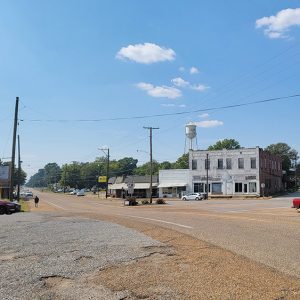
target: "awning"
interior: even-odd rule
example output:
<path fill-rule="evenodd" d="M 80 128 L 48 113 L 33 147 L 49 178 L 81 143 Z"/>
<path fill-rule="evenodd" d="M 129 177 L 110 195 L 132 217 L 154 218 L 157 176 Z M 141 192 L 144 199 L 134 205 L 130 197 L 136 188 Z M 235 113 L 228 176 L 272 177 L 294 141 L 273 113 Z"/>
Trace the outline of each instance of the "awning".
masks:
<path fill-rule="evenodd" d="M 121 190 L 123 188 L 124 190 L 128 190 L 128 187 L 126 183 L 120 183 L 118 184 L 113 184 L 108 186 L 108 189 L 113 190 Z M 150 189 L 150 183 L 134 183 L 134 188 L 135 190 L 142 189 Z M 154 188 L 156 188 L 158 185 L 158 183 L 153 183 L 152 186 Z"/>
<path fill-rule="evenodd" d="M 126 184 L 124 183 L 120 183 L 118 184 L 114 184 L 108 185 L 108 189 L 113 190 L 122 190 L 122 188 L 125 190 L 129 189 L 128 188 Z"/>
<path fill-rule="evenodd" d="M 176 182 L 174 183 L 160 183 L 158 187 L 160 188 L 169 187 L 183 187 L 189 185 L 186 183 L 180 182 Z"/>

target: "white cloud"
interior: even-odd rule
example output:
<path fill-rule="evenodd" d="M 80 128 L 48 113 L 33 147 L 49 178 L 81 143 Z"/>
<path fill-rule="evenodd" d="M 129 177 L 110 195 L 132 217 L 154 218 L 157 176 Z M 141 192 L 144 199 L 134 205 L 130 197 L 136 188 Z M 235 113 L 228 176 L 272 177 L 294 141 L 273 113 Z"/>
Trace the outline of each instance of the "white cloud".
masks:
<path fill-rule="evenodd" d="M 264 28 L 264 32 L 268 37 L 272 39 L 281 38 L 287 38 L 288 36 L 286 33 L 289 31 L 290 27 L 295 26 L 300 26 L 300 8 L 291 9 L 289 8 L 290 9 L 285 9 L 280 11 L 274 16 L 260 18 L 260 19 L 256 20 L 256 28 Z"/>
<path fill-rule="evenodd" d="M 190 70 L 190 74 L 195 74 L 199 73 L 199 70 L 195 67 L 191 67 Z"/>
<path fill-rule="evenodd" d="M 180 108 L 185 108 L 187 106 L 184 104 L 179 105 Z"/>
<path fill-rule="evenodd" d="M 164 107 L 175 107 L 175 104 L 160 104 Z"/>
<path fill-rule="evenodd" d="M 211 87 L 200 84 L 197 84 L 192 86 L 191 85 L 191 89 L 199 91 L 201 91 L 201 92 L 206 90 L 210 88 Z"/>
<path fill-rule="evenodd" d="M 147 91 L 148 95 L 152 96 L 153 97 L 160 97 L 174 99 L 182 96 L 182 94 L 180 90 L 176 88 L 167 86 L 155 86 L 151 84 L 141 82 L 136 85 L 139 89 Z"/>
<path fill-rule="evenodd" d="M 179 70 L 180 72 L 184 72 L 185 70 L 185 68 L 184 67 L 180 67 Z"/>
<path fill-rule="evenodd" d="M 190 83 L 179 77 L 177 78 L 175 78 L 170 81 L 176 86 L 181 87 L 185 87 L 190 85 Z"/>
<path fill-rule="evenodd" d="M 209 114 L 208 113 L 204 113 L 198 116 L 201 118 L 205 118 L 209 117 Z"/>
<path fill-rule="evenodd" d="M 146 43 L 142 44 L 130 45 L 129 46 L 121 48 L 119 52 L 117 53 L 116 58 L 121 59 L 126 59 L 140 63 L 148 64 L 165 61 L 171 61 L 175 59 L 175 54 L 174 50 L 165 48 L 152 43 Z"/>
<path fill-rule="evenodd" d="M 198 127 L 207 128 L 211 128 L 221 126 L 224 124 L 222 121 L 216 120 L 208 120 L 204 121 L 196 122 L 191 122 Z"/>

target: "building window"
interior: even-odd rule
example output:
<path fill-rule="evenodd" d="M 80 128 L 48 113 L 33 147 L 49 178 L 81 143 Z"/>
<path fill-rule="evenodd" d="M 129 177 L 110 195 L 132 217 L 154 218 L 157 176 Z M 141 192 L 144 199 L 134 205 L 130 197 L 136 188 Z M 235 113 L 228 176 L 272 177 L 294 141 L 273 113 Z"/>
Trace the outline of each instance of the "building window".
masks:
<path fill-rule="evenodd" d="M 218 169 L 223 169 L 223 159 L 218 159 Z"/>
<path fill-rule="evenodd" d="M 226 158 L 226 169 L 232 169 L 232 163 L 231 158 Z"/>
<path fill-rule="evenodd" d="M 243 184 L 241 183 L 235 183 L 235 192 L 238 193 L 242 193 Z"/>
<path fill-rule="evenodd" d="M 238 158 L 238 167 L 239 169 L 243 169 L 244 167 L 244 158 Z"/>
<path fill-rule="evenodd" d="M 256 183 L 257 182 L 250 182 L 249 185 L 249 192 L 252 193 L 256 193 L 257 192 Z"/>
<path fill-rule="evenodd" d="M 197 160 L 193 159 L 192 162 L 192 170 L 197 170 Z"/>
<path fill-rule="evenodd" d="M 194 192 L 196 193 L 200 193 L 204 192 L 204 184 L 202 183 L 194 183 Z"/>
<path fill-rule="evenodd" d="M 256 169 L 256 158 L 251 158 L 251 169 Z"/>
<path fill-rule="evenodd" d="M 212 193 L 215 194 L 222 194 L 222 183 L 212 183 Z"/>
<path fill-rule="evenodd" d="M 247 186 L 248 188 L 247 184 L 244 184 L 244 193 L 247 193 Z"/>
<path fill-rule="evenodd" d="M 210 160 L 209 159 L 205 159 L 205 169 L 207 169 L 205 170 L 210 169 Z"/>

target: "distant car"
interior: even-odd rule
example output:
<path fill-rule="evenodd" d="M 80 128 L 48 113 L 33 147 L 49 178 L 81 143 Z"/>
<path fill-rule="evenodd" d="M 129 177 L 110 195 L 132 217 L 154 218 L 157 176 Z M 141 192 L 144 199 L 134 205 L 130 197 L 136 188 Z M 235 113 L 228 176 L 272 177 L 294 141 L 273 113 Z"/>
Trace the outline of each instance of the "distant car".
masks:
<path fill-rule="evenodd" d="M 69 192 L 71 193 L 68 194 L 72 195 L 76 195 L 79 190 L 76 189 Z"/>
<path fill-rule="evenodd" d="M 0 214 L 10 214 L 16 212 L 16 207 L 14 203 L 12 202 L 4 201 L 0 201 Z"/>
<path fill-rule="evenodd" d="M 85 193 L 84 188 L 83 190 L 79 190 L 76 194 L 78 196 L 85 196 Z"/>
<path fill-rule="evenodd" d="M 182 196 L 181 200 L 185 201 L 188 200 L 203 200 L 205 197 L 205 193 L 189 193 L 187 194 L 183 196 Z"/>
<path fill-rule="evenodd" d="M 25 197 L 33 197 L 33 193 L 30 191 L 25 193 Z"/>

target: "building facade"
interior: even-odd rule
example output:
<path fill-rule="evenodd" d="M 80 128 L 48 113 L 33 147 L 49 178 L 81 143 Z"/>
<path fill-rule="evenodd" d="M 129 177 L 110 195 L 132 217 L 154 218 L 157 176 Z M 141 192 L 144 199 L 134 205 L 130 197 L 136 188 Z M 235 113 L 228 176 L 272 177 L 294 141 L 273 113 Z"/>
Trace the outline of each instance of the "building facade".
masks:
<path fill-rule="evenodd" d="M 189 155 L 189 178 L 188 191 L 193 192 L 206 192 L 208 183 L 208 192 L 211 196 L 215 195 L 234 196 L 244 195 L 255 196 L 274 194 L 283 190 L 282 179 L 282 162 L 280 157 L 276 155 L 272 155 L 264 151 L 258 147 L 254 148 L 246 148 L 231 150 L 226 149 L 213 151 L 197 150 L 190 150 Z"/>
<path fill-rule="evenodd" d="M 159 197 L 167 198 L 171 198 L 180 197 L 184 194 L 186 193 L 189 180 L 189 169 L 173 169 L 169 170 L 159 170 Z"/>

